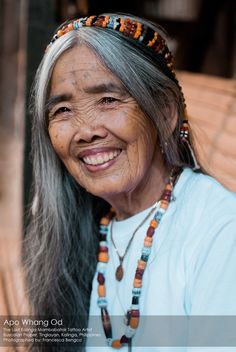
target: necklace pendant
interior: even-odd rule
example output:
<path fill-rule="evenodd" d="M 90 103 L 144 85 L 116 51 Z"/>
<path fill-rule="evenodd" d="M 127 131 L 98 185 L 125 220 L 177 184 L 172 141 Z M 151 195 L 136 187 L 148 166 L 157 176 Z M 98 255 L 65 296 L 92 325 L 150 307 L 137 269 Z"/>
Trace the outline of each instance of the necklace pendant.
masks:
<path fill-rule="evenodd" d="M 124 273 L 124 271 L 121 263 L 117 268 L 116 271 L 115 276 L 117 281 L 121 281 L 123 277 Z"/>

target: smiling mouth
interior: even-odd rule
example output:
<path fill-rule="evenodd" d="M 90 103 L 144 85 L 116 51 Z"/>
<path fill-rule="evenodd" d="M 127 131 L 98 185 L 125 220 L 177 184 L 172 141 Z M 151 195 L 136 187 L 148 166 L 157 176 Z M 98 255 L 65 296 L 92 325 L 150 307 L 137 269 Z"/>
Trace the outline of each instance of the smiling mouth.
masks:
<path fill-rule="evenodd" d="M 121 149 L 117 149 L 117 150 L 106 152 L 100 152 L 96 154 L 84 156 L 84 157 L 80 159 L 87 165 L 91 165 L 95 166 L 104 164 L 118 157 L 121 152 Z"/>

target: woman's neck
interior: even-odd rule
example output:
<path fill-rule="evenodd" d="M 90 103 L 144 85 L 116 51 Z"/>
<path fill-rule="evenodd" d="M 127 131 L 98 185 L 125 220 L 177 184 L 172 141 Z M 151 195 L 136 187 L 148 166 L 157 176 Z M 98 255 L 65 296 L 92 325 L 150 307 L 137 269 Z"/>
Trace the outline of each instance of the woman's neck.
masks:
<path fill-rule="evenodd" d="M 123 220 L 132 216 L 152 206 L 155 202 L 159 200 L 162 194 L 169 175 L 170 171 L 165 167 L 155 171 L 155 178 L 153 174 L 143 180 L 143 181 L 135 190 L 121 194 L 110 197 L 111 198 L 107 197 L 106 201 L 112 206 L 116 213 L 116 220 Z"/>

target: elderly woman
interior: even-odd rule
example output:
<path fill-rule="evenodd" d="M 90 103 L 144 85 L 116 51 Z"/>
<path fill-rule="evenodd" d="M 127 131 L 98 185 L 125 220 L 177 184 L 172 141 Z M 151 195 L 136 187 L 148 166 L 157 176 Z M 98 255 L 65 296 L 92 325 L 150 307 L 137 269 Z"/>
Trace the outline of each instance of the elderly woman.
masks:
<path fill-rule="evenodd" d="M 31 218 L 24 246 L 24 259 L 33 314 L 62 317 L 65 326 L 85 328 L 93 325 L 93 316 L 100 315 L 102 351 L 123 347 L 130 350 L 148 343 L 148 339 L 144 341 L 145 327 L 141 327 L 142 317 L 149 316 L 231 315 L 236 313 L 236 198 L 212 178 L 202 173 L 198 167 L 190 137 L 183 94 L 173 69 L 172 56 L 167 46 L 160 28 L 145 20 L 124 15 L 101 15 L 79 19 L 66 23 L 57 31 L 47 49 L 36 76 L 33 98 L 33 139 L 34 199 Z M 111 324 L 114 316 L 126 316 L 125 322 Z M 75 346 L 75 351 L 84 350 L 84 346 Z M 159 334 L 154 325 L 152 333 Z M 59 345 L 57 351 L 65 347 Z"/>

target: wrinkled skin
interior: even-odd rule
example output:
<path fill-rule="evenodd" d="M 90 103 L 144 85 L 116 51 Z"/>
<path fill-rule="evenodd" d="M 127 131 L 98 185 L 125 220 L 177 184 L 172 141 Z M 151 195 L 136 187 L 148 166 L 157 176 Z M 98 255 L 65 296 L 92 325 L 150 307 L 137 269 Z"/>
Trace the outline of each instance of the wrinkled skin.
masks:
<path fill-rule="evenodd" d="M 53 148 L 76 181 L 89 192 L 106 200 L 116 209 L 118 219 L 124 219 L 152 205 L 160 196 L 163 190 L 166 177 L 168 173 L 164 165 L 157 139 L 157 132 L 151 122 L 147 119 L 135 100 L 131 97 L 117 77 L 112 74 L 101 62 L 90 48 L 82 45 L 77 46 L 63 54 L 57 62 L 53 72 L 49 99 L 47 104 L 49 120 L 49 133 Z"/>

